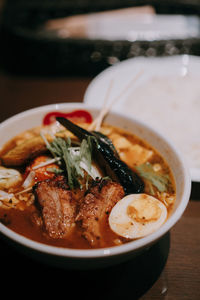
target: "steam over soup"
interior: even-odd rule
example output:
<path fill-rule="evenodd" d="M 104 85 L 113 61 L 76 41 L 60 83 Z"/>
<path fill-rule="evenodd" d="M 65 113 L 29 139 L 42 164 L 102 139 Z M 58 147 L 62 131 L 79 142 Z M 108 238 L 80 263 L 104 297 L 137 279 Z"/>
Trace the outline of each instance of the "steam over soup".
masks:
<path fill-rule="evenodd" d="M 11 229 L 33 240 L 47 244 L 63 247 L 85 249 L 115 246 L 150 234 L 159 228 L 167 219 L 175 201 L 175 186 L 170 169 L 158 152 L 145 142 L 131 133 L 104 123 L 100 132 L 87 132 L 88 124 L 82 123 L 77 126 L 70 122 L 66 125 L 68 130 L 59 123 L 65 124 L 60 120 L 49 125 L 37 127 L 22 133 L 5 144 L 0 153 L 1 160 L 0 173 L 0 221 Z"/>

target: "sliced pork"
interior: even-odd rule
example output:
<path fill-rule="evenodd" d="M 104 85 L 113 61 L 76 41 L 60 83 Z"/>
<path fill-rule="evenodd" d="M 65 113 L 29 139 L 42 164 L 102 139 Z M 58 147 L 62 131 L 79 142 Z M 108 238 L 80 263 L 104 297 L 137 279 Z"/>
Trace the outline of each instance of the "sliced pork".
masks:
<path fill-rule="evenodd" d="M 84 198 L 80 205 L 78 215 L 77 213 L 76 221 L 79 225 L 82 231 L 82 234 L 87 240 L 91 246 L 101 246 L 103 239 L 103 234 L 101 231 L 101 224 L 108 219 L 108 215 L 113 207 L 119 200 L 123 198 L 124 194 L 124 191 L 122 187 L 119 183 L 114 182 L 110 180 L 101 180 L 94 182 L 87 194 Z"/>
<path fill-rule="evenodd" d="M 75 225 L 76 203 L 72 193 L 69 188 L 63 176 L 59 176 L 52 179 L 42 181 L 38 183 L 35 189 L 36 198 L 40 209 L 44 228 L 48 235 L 53 238 L 64 238 L 68 236 L 72 231 Z"/>

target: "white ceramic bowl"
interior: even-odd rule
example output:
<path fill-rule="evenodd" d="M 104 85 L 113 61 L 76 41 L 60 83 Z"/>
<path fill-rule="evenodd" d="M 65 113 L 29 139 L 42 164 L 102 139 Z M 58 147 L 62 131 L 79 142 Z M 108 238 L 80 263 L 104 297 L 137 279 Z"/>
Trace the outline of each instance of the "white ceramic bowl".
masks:
<path fill-rule="evenodd" d="M 166 222 L 154 233 L 143 238 L 118 246 L 108 248 L 87 250 L 82 250 L 63 248 L 53 246 L 49 246 L 26 238 L 21 235 L 16 233 L 0 223 L 0 232 L 11 242 L 30 255 L 34 257 L 58 266 L 79 269 L 88 269 L 108 266 L 122 262 L 139 254 L 157 241 L 170 230 L 182 215 L 187 205 L 189 199 L 191 188 L 191 181 L 189 172 L 182 157 L 175 147 L 164 137 L 156 131 L 140 121 L 136 120 L 130 115 L 113 112 L 110 112 L 106 118 L 107 123 L 126 129 L 135 134 L 146 141 L 160 152 L 171 168 L 175 179 L 177 197 L 172 214 Z M 91 112 L 94 117 L 98 114 L 98 109 L 88 105 L 79 103 L 69 103 L 65 104 L 56 104 L 38 107 L 21 113 L 12 117 L 0 124 L 0 147 L 8 140 L 24 130 L 40 125 L 44 116 L 48 112 L 57 110 L 67 112 L 76 109 L 85 109 Z"/>

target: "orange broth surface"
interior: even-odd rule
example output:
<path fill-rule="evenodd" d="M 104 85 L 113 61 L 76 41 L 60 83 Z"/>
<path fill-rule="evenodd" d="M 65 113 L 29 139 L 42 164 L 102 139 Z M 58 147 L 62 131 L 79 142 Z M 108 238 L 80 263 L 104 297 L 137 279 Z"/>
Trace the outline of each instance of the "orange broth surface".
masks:
<path fill-rule="evenodd" d="M 32 240 L 42 243 L 61 247 L 81 249 L 87 249 L 91 248 L 86 239 L 82 237 L 82 233 L 78 226 L 75 227 L 71 235 L 65 239 L 58 239 L 50 238 L 45 231 L 44 228 L 38 226 L 32 222 L 31 215 L 37 210 L 37 206 L 34 201 L 28 205 L 22 200 L 20 203 L 13 207 L 11 205 L 6 208 L 4 207 L 0 207 L 0 221 L 6 226 L 12 230 Z M 160 166 L 163 174 L 169 177 L 169 184 L 167 192 L 168 198 L 173 197 L 174 201 L 169 202 L 167 205 L 168 216 L 169 216 L 174 204 L 175 198 L 175 185 L 173 176 L 167 164 L 158 152 L 145 142 L 131 133 L 121 129 L 108 125 L 103 125 L 102 132 L 108 136 L 112 141 L 119 153 L 122 154 L 122 158 L 125 157 L 127 152 L 128 164 L 133 170 L 137 172 L 135 167 L 138 165 L 138 161 L 134 163 L 131 159 L 130 148 L 126 148 L 122 149 L 117 145 L 120 144 L 120 136 L 133 145 L 138 145 L 149 151 L 152 151 L 152 155 L 147 161 L 153 165 Z M 100 226 L 103 239 L 102 247 L 107 247 L 119 245 L 130 240 L 120 237 L 111 230 L 108 223 L 108 215 L 106 219 Z M 5 153 L 15 145 L 20 142 L 20 138 L 23 142 L 23 136 L 28 138 L 32 135 L 34 136 L 38 134 L 38 129 L 34 129 L 24 133 L 13 139 L 2 148 L 0 155 Z M 162 195 L 154 188 L 155 196 L 160 201 L 164 202 L 163 197 L 166 195 Z M 144 193 L 151 194 L 148 182 L 144 179 L 145 187 Z M 24 173 L 27 166 L 23 166 L 17 169 Z M 21 191 L 22 187 L 15 188 L 15 192 Z M 118 140 L 115 140 L 117 136 Z"/>

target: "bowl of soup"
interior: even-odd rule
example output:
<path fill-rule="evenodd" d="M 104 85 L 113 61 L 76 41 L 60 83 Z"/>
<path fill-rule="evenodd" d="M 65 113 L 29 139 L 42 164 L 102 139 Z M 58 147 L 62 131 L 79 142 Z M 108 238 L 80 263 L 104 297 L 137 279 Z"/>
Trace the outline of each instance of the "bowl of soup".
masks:
<path fill-rule="evenodd" d="M 18 114 L 0 124 L 0 146 L 0 233 L 11 242 L 29 255 L 55 265 L 69 268 L 84 269 L 106 267 L 133 258 L 149 248 L 171 229 L 181 217 L 187 205 L 190 196 L 191 182 L 188 169 L 180 153 L 171 143 L 156 130 L 138 120 L 131 115 L 110 111 L 97 129 L 95 125 L 95 121 L 99 114 L 98 108 L 79 103 L 65 103 L 38 107 Z"/>

